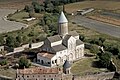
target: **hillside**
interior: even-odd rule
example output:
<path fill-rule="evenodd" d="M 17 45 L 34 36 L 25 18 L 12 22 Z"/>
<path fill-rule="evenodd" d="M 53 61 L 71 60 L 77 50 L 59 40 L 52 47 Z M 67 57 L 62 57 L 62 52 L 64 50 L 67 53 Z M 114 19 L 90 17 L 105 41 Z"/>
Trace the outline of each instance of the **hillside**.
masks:
<path fill-rule="evenodd" d="M 24 8 L 25 5 L 27 5 L 31 4 L 32 0 L 0 0 L 0 8 L 4 8 L 15 9 L 20 9 Z M 42 0 L 36 0 L 41 3 L 42 2 L 44 1 Z"/>

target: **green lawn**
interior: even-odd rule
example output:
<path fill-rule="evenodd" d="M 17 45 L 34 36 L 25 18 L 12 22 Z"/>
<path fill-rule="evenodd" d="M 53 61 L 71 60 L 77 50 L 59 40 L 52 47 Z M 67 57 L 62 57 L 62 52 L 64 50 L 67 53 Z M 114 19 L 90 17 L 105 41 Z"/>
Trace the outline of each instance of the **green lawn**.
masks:
<path fill-rule="evenodd" d="M 16 77 L 16 70 L 12 69 L 1 69 L 0 67 L 0 75 L 1 75 L 14 78 Z"/>
<path fill-rule="evenodd" d="M 92 73 L 96 72 L 100 72 L 102 71 L 98 68 L 92 67 L 92 63 L 97 60 L 93 58 L 95 57 L 90 57 L 92 58 L 84 58 L 74 63 L 71 68 L 71 72 L 76 75 L 84 75 L 84 74 L 92 72 Z"/>

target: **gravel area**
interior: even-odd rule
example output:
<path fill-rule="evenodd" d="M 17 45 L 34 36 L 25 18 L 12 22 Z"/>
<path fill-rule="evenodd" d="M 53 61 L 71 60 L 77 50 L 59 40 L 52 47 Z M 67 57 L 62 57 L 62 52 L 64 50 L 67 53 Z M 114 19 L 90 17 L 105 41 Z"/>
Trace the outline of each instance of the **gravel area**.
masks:
<path fill-rule="evenodd" d="M 28 25 L 18 22 L 12 21 L 8 21 L 6 18 L 7 15 L 11 13 L 13 13 L 17 10 L 7 9 L 0 9 L 0 33 L 4 33 L 9 32 L 20 29 L 23 27 L 26 28 L 27 26 Z"/>

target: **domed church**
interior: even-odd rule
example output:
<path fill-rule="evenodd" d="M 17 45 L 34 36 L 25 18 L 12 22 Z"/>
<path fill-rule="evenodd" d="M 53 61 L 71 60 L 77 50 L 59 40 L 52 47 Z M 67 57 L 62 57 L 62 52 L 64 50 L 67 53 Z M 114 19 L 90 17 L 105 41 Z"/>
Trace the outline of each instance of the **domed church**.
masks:
<path fill-rule="evenodd" d="M 41 64 L 42 65 L 53 67 L 56 66 L 60 66 L 64 64 L 66 60 L 72 62 L 76 60 L 81 59 L 84 55 L 84 44 L 79 38 L 79 34 L 75 31 L 70 31 L 69 33 L 68 28 L 68 21 L 63 12 L 61 12 L 61 14 L 59 18 L 58 25 L 58 35 L 50 36 L 52 37 L 47 37 L 45 41 L 44 42 L 44 43 L 40 49 L 40 53 L 37 54 L 37 63 Z"/>

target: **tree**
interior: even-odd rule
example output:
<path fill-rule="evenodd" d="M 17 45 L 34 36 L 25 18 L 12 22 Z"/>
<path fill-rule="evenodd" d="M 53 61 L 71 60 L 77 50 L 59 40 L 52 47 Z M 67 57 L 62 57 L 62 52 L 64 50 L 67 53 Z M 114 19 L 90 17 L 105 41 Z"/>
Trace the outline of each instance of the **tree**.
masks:
<path fill-rule="evenodd" d="M 31 64 L 30 63 L 30 62 L 27 58 L 23 57 L 22 56 L 19 60 L 18 65 L 19 63 L 19 68 L 25 68 L 23 67 L 28 68 L 29 68 Z"/>
<path fill-rule="evenodd" d="M 108 68 L 110 66 L 111 58 L 111 53 L 109 52 L 105 52 L 104 54 L 103 52 L 101 56 L 99 56 L 99 66 L 101 67 Z"/>
<path fill-rule="evenodd" d="M 15 47 L 15 41 L 16 41 L 14 37 L 10 35 L 6 38 L 6 45 L 9 47 Z"/>
<path fill-rule="evenodd" d="M 24 35 L 23 36 L 23 43 L 27 43 L 29 39 L 28 36 Z"/>
<path fill-rule="evenodd" d="M 23 36 L 19 35 L 16 37 L 16 41 L 19 42 L 20 45 L 22 42 L 22 37 Z"/>
<path fill-rule="evenodd" d="M 99 53 L 99 49 L 97 45 L 91 45 L 90 50 L 90 52 L 94 54 L 94 55 L 98 53 Z"/>
<path fill-rule="evenodd" d="M 29 18 L 30 18 L 34 17 L 34 13 L 33 12 L 29 12 Z"/>
<path fill-rule="evenodd" d="M 100 37 L 99 39 L 103 44 L 105 42 L 105 38 Z"/>
<path fill-rule="evenodd" d="M 48 3 L 50 4 L 47 4 L 46 11 L 49 12 L 53 12 L 54 8 L 54 5 L 52 3 Z"/>
<path fill-rule="evenodd" d="M 28 5 L 25 5 L 24 11 L 25 10 L 26 12 L 30 12 L 28 11 L 30 10 Z"/>
<path fill-rule="evenodd" d="M 82 41 L 86 40 L 85 39 L 85 36 L 83 35 L 79 35 L 79 39 Z"/>
<path fill-rule="evenodd" d="M 3 66 L 7 64 L 7 60 L 5 59 L 1 61 L 0 60 L 0 65 Z"/>
<path fill-rule="evenodd" d="M 0 45 L 3 45 L 4 43 L 4 39 L 0 34 Z"/>

